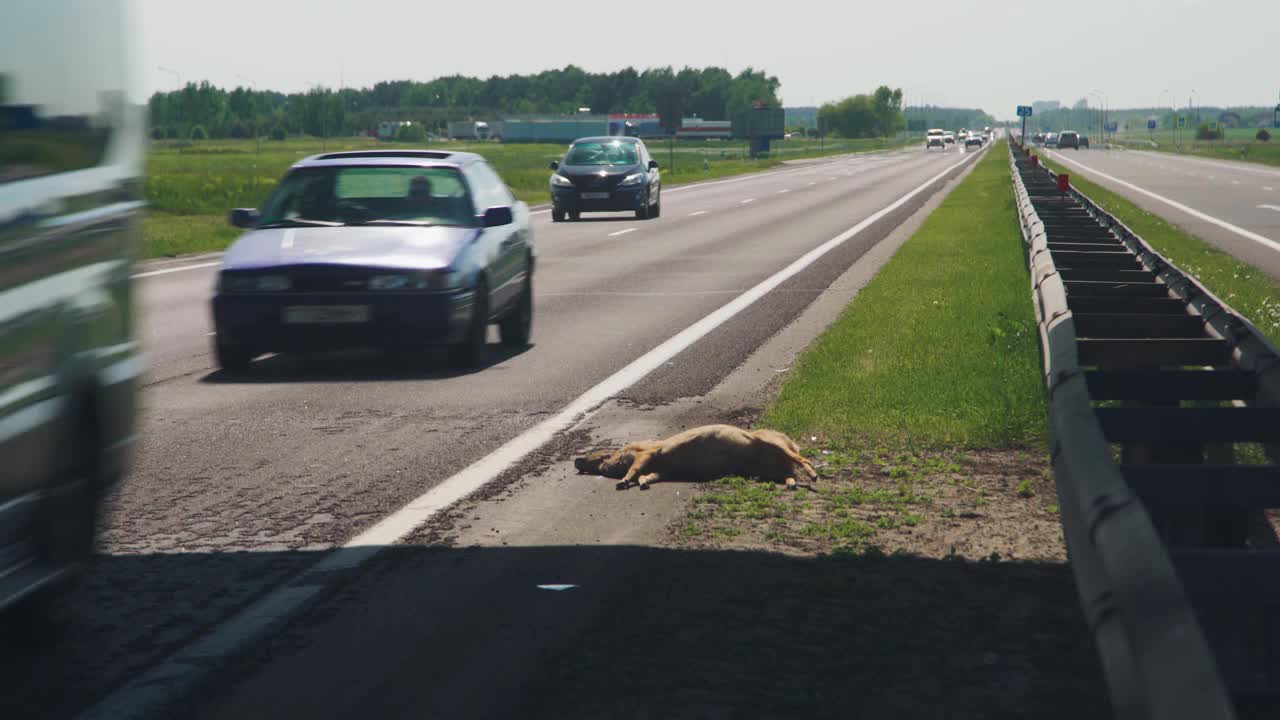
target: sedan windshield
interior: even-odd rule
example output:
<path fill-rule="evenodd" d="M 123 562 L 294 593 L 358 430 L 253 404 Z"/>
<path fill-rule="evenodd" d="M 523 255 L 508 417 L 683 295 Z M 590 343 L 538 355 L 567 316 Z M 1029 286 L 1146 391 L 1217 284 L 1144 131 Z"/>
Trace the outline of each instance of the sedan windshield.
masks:
<path fill-rule="evenodd" d="M 638 158 L 635 144 L 630 142 L 614 141 L 612 142 L 588 142 L 578 143 L 572 146 L 565 160 L 565 165 L 634 165 L 638 163 Z"/>
<path fill-rule="evenodd" d="M 473 225 L 475 212 L 469 193 L 459 173 L 452 168 L 384 166 L 303 167 L 290 173 L 281 181 L 264 206 L 259 227 L 280 224 L 312 225 L 402 223 L 440 225 Z"/>

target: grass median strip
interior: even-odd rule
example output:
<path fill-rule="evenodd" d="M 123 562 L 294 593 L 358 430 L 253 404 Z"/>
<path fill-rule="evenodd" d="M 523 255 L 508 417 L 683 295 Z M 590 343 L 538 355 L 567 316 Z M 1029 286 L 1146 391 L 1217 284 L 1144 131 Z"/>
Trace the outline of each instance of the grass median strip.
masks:
<path fill-rule="evenodd" d="M 1156 251 L 1187 273 L 1253 323 L 1275 344 L 1280 344 L 1280 284 L 1258 268 L 1244 262 L 1181 229 L 1156 214 L 1144 210 L 1120 195 L 1086 179 L 1072 169 L 1063 167 L 1041 156 L 1041 161 L 1055 172 L 1067 172 L 1073 185 L 1134 231 Z"/>
<path fill-rule="evenodd" d="M 988 153 L 797 362 L 758 424 L 790 433 L 819 468 L 821 480 L 796 494 L 733 477 L 713 484 L 696 496 L 688 518 L 677 533 L 684 544 L 707 546 L 728 543 L 804 554 L 901 552 L 932 557 L 1064 559 L 1053 485 L 1045 451 L 1046 423 L 1038 344 L 1006 156 L 1002 144 Z"/>

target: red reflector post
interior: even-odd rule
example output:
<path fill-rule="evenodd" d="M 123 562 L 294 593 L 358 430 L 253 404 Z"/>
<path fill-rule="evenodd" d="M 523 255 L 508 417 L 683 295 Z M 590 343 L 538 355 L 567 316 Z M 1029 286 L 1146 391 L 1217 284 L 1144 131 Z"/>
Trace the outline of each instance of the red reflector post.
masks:
<path fill-rule="evenodd" d="M 1033 168 L 1034 167 L 1038 167 L 1039 165 L 1039 160 L 1038 156 L 1034 155 L 1031 155 L 1031 160 Z"/>
<path fill-rule="evenodd" d="M 1057 188 L 1059 192 L 1066 193 L 1070 188 L 1069 175 L 1065 173 L 1060 173 L 1057 177 Z"/>

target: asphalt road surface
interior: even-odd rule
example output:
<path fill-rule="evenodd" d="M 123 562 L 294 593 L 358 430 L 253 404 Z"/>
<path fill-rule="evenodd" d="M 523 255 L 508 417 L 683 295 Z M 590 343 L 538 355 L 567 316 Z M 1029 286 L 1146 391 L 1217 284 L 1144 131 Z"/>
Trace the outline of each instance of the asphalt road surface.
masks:
<path fill-rule="evenodd" d="M 1165 153 L 1125 150 L 1049 151 L 1050 158 L 1063 161 L 1069 173 L 1080 172 L 1145 209 L 1169 220 L 1197 236 L 1280 280 L 1280 169 L 1257 164 L 1189 157 Z"/>
<path fill-rule="evenodd" d="M 453 371 L 441 357 L 403 358 L 361 353 L 259 359 L 250 378 L 231 380 L 212 368 L 208 300 L 217 267 L 199 267 L 140 277 L 141 338 L 150 363 L 142 396 L 143 420 L 136 468 L 110 501 L 97 563 L 78 588 L 55 608 L 56 628 L 6 628 L 1 643 L 6 717 L 72 717 L 89 710 L 119 718 L 138 693 L 110 706 L 101 702 L 201 637 L 213 636 L 237 612 L 267 597 L 300 572 L 431 488 L 561 410 L 587 390 L 806 254 L 870 217 L 876 220 L 670 359 L 619 399 L 649 406 L 705 393 L 814 300 L 820 292 L 923 203 L 944 181 L 937 180 L 889 212 L 875 215 L 967 157 L 961 152 L 912 149 L 795 165 L 769 173 L 664 190 L 662 218 L 642 222 L 625 215 L 588 215 L 583 222 L 552 224 L 545 211 L 535 216 L 534 238 L 539 250 L 532 346 L 515 352 L 494 344 L 490 366 L 473 374 Z M 484 663 L 486 647 L 500 648 L 521 630 L 503 617 L 475 635 L 488 593 L 503 591 L 494 574 L 512 562 L 477 562 L 428 599 L 406 592 L 401 573 L 379 586 L 380 567 L 443 561 L 430 553 L 388 553 L 334 581 L 374 592 L 383 603 L 415 602 L 421 619 L 468 617 L 469 638 L 445 628 L 404 673 L 440 673 L 429 681 L 409 675 L 384 678 L 402 694 L 417 687 L 440 689 L 439 708 L 464 708 L 486 693 L 466 682 L 446 692 L 460 645 L 482 650 L 467 654 L 465 663 Z M 569 601 L 530 609 L 535 613 L 599 613 L 606 608 L 570 597 Z M 240 656 L 262 659 L 284 650 L 264 639 L 249 646 Z M 600 554 L 583 561 L 605 582 L 615 559 Z M 296 716 L 302 707 L 282 698 L 270 717 Z M 310 706 L 309 715 L 350 715 L 352 707 Z M 163 711 L 166 718 L 216 708 L 180 704 Z M 434 717 L 426 704 L 399 706 L 415 717 Z M 344 674 L 360 674 L 359 654 L 343 660 Z M 508 667 L 536 667 L 538 657 L 508 658 Z M 539 551 L 529 550 L 528 567 L 538 567 Z"/>

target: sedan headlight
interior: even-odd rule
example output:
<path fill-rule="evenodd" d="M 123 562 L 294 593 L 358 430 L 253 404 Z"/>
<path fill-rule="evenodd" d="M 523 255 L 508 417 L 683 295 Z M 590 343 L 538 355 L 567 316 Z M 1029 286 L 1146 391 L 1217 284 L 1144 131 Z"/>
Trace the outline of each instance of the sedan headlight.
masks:
<path fill-rule="evenodd" d="M 252 275 L 219 273 L 218 291 L 235 293 L 242 292 L 277 292 L 286 291 L 291 288 L 291 281 L 286 275 Z"/>
<path fill-rule="evenodd" d="M 632 186 L 641 184 L 646 178 L 646 174 L 639 172 L 626 176 L 620 184 L 621 187 Z"/>
<path fill-rule="evenodd" d="M 368 289 L 375 291 L 415 290 L 442 290 L 450 288 L 453 278 L 452 272 L 445 270 L 396 274 L 376 275 L 371 277 L 368 282 Z"/>
<path fill-rule="evenodd" d="M 573 187 L 574 183 L 569 179 L 557 173 L 551 176 L 551 184 L 558 187 Z"/>

